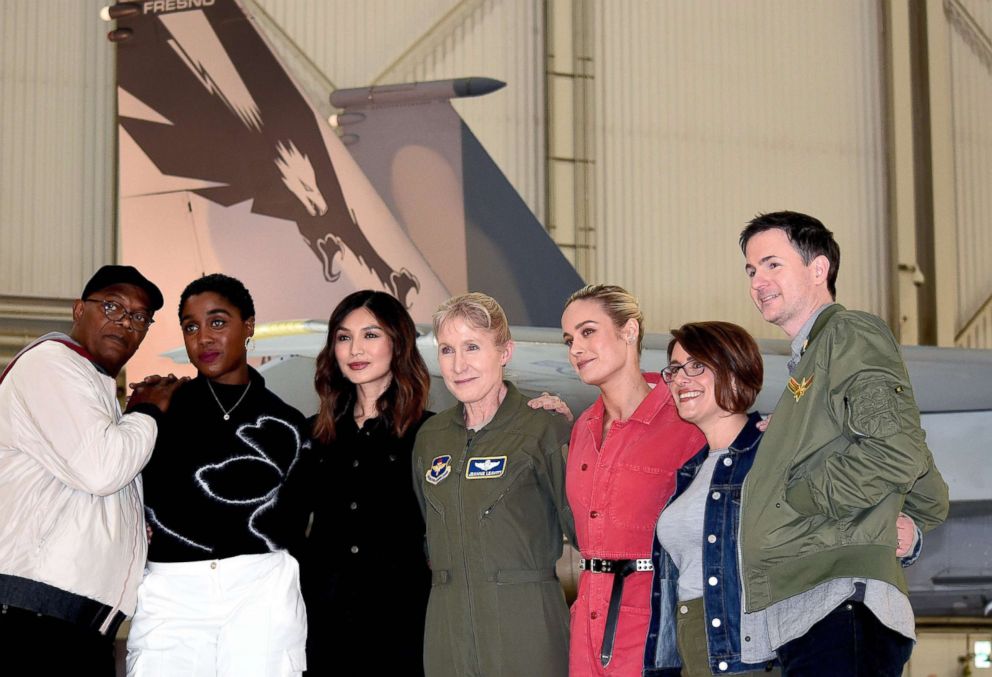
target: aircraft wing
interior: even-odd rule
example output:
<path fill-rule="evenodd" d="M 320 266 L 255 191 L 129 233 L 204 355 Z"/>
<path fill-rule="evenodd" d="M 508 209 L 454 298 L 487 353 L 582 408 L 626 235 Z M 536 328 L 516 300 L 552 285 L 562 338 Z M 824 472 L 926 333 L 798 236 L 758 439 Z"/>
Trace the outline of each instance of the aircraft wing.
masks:
<path fill-rule="evenodd" d="M 985 381 L 992 370 L 992 351 L 904 346 L 903 351 L 929 443 L 956 503 L 989 500 L 987 464 L 992 456 L 992 390 Z M 560 395 L 577 415 L 595 401 L 599 390 L 581 382 L 570 365 L 560 331 L 550 328 L 512 327 L 515 350 L 505 374 L 526 394 L 535 395 L 545 391 Z M 306 403 L 300 408 L 308 414 L 316 412 L 316 399 L 312 392 L 312 371 L 317 355 L 326 343 L 326 321 L 310 320 L 258 325 L 254 357 L 275 360 L 301 360 L 310 367 L 309 375 L 292 383 L 290 389 L 278 394 L 291 401 Z M 764 363 L 765 380 L 754 408 L 763 413 L 772 413 L 786 386 L 789 348 L 786 340 L 758 340 Z M 436 343 L 428 325 L 419 325 L 417 344 L 432 376 L 431 407 L 436 411 L 454 404 L 441 380 Z M 667 363 L 668 334 L 646 334 L 641 362 L 644 371 L 658 371 Z M 187 361 L 184 349 L 178 348 L 167 354 L 175 361 Z M 265 367 L 276 372 L 284 362 Z"/>
<path fill-rule="evenodd" d="M 992 390 L 986 383 L 992 368 L 992 351 L 903 346 L 903 352 L 920 408 L 928 443 L 950 491 L 951 509 L 947 523 L 924 537 L 923 555 L 906 573 L 916 614 L 931 616 L 980 616 L 992 599 L 992 509 L 988 470 L 992 456 Z M 269 385 L 287 401 L 309 414 L 316 411 L 317 401 L 312 384 L 316 357 L 326 343 L 326 322 L 312 320 L 259 326 L 255 355 L 270 360 L 261 367 Z M 598 397 L 598 390 L 581 383 L 570 366 L 559 330 L 549 328 L 513 327 L 512 332 L 516 346 L 506 374 L 525 394 L 536 395 L 546 391 L 561 395 L 577 415 Z M 766 378 L 755 408 L 764 413 L 772 412 L 785 387 L 789 346 L 786 340 L 760 340 Z M 440 377 L 435 341 L 428 326 L 421 324 L 418 345 L 432 375 L 431 408 L 438 411 L 454 404 Z M 657 371 L 667 363 L 668 334 L 645 335 L 642 368 Z M 177 360 L 186 360 L 185 351 L 179 347 L 169 355 Z"/>
<path fill-rule="evenodd" d="M 163 289 L 167 304 L 175 304 L 184 285 L 204 272 L 222 271 L 242 279 L 254 294 L 259 321 L 326 316 L 341 297 L 358 288 L 384 289 L 406 302 L 416 320 L 425 323 L 436 306 L 453 293 L 476 289 L 498 297 L 514 324 L 557 325 L 564 298 L 583 283 L 450 104 L 451 97 L 484 93 L 502 85 L 491 80 L 471 79 L 337 91 L 331 101 L 345 110 L 337 119 L 341 139 L 307 101 L 243 6 L 233 0 L 153 2 L 115 4 L 118 27 L 109 34 L 117 46 L 120 225 L 123 261 L 137 266 Z M 952 493 L 950 522 L 929 536 L 923 557 L 909 572 L 913 603 L 921 613 L 977 614 L 992 596 L 992 506 L 987 479 L 992 435 L 992 351 L 904 348 L 931 449 Z M 317 409 L 312 386 L 315 357 L 326 341 L 326 323 L 312 321 L 259 327 L 256 355 L 269 361 L 261 367 L 271 388 L 306 413 Z M 596 390 L 580 383 L 572 371 L 557 329 L 514 328 L 517 349 L 507 373 L 526 393 L 556 392 L 578 413 L 595 400 Z M 177 322 L 164 320 L 153 328 L 128 368 L 129 380 L 175 368 L 156 356 L 182 341 Z M 785 387 L 788 346 L 786 341 L 761 341 L 766 380 L 756 408 L 771 412 Z M 440 379 L 433 339 L 426 330 L 417 342 L 432 372 L 434 410 L 451 404 Z M 667 335 L 650 335 L 646 340 L 643 367 L 654 371 L 664 366 Z"/>

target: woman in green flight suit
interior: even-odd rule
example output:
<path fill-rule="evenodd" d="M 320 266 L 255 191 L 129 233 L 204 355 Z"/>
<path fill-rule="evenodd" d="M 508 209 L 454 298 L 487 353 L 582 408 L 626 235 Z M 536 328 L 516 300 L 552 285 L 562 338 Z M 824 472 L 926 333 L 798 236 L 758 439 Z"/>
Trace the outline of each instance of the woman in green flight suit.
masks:
<path fill-rule="evenodd" d="M 433 316 L 442 376 L 449 391 L 461 403 L 427 421 L 418 434 L 414 450 L 414 484 L 426 521 L 428 550 L 433 581 L 426 622 L 424 667 L 428 677 L 566 677 L 568 668 L 568 611 L 554 567 L 562 552 L 563 533 L 573 539 L 573 519 L 565 498 L 563 445 L 567 443 L 570 427 L 566 419 L 529 406 L 526 398 L 502 374 L 514 350 L 505 316 L 498 302 L 483 294 L 472 293 L 450 299 Z"/>

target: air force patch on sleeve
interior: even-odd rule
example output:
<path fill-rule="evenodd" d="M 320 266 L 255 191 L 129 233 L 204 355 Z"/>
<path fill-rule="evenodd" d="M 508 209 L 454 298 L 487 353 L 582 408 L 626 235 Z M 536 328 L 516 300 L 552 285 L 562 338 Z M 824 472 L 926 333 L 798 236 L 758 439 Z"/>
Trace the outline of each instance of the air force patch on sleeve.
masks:
<path fill-rule="evenodd" d="M 432 459 L 431 464 L 426 473 L 425 478 L 427 482 L 436 485 L 448 476 L 451 471 L 451 455 L 439 455 Z"/>
<path fill-rule="evenodd" d="M 507 456 L 497 456 L 495 457 L 482 457 L 469 459 L 468 465 L 466 469 L 466 479 L 486 479 L 502 477 L 506 469 Z"/>

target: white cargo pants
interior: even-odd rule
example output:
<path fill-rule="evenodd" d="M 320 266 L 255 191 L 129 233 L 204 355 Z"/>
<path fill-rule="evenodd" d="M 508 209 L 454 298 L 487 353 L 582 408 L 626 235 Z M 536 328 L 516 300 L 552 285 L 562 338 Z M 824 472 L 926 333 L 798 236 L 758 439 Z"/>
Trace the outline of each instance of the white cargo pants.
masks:
<path fill-rule="evenodd" d="M 305 668 L 306 612 L 299 585 L 299 571 L 297 561 L 284 551 L 269 554 L 240 556 L 216 560 L 175 563 L 149 563 L 138 593 L 138 604 L 127 641 L 127 677 L 278 677 L 300 675 Z"/>

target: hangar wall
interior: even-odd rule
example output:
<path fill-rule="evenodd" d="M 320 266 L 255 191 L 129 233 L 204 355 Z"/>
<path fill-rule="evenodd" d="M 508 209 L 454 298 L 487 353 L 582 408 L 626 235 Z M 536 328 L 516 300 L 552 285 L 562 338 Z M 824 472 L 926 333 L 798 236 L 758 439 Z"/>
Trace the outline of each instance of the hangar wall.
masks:
<path fill-rule="evenodd" d="M 631 0 L 249 0 L 319 75 L 314 93 L 322 100 L 335 87 L 470 75 L 494 76 L 510 83 L 501 93 L 455 104 L 512 182 L 589 280 L 620 281 L 643 297 L 651 329 L 661 330 L 692 318 L 721 316 L 741 323 L 763 336 L 775 336 L 750 307 L 734 235 L 754 212 L 788 207 L 814 212 L 839 234 L 844 253 L 840 301 L 873 311 L 896 324 L 895 281 L 905 263 L 892 255 L 894 233 L 907 218 L 921 224 L 921 273 L 924 322 L 937 328 L 922 340 L 973 347 L 992 347 L 992 235 L 988 186 L 992 177 L 992 7 L 984 0 L 926 0 L 923 93 L 930 96 L 925 116 L 915 118 L 922 157 L 906 161 L 922 193 L 908 218 L 893 211 L 891 112 L 886 94 L 891 57 L 885 50 L 886 15 L 903 0 L 814 0 L 798 5 L 788 0 L 707 1 Z M 5 4 L 0 73 L 0 238 L 0 334 L 7 333 L 13 318 L 51 314 L 33 301 L 72 297 L 92 269 L 114 257 L 113 48 L 103 37 L 108 27 L 96 18 L 103 0 L 11 0 Z M 551 33 L 553 19 L 572 13 L 570 31 L 582 46 L 569 55 L 578 65 L 564 68 Z M 554 163 L 586 163 L 586 178 L 573 180 L 568 204 L 558 196 Z M 555 140 L 565 132 L 583 157 L 559 157 Z M 572 92 L 548 84 L 572 72 L 586 84 Z"/>
<path fill-rule="evenodd" d="M 39 296 L 74 296 L 94 267 L 113 258 L 114 164 L 113 141 L 113 49 L 103 37 L 104 25 L 98 18 L 101 2 L 15 0 L 4 3 L 0 90 L 3 111 L 0 120 L 0 221 L 3 225 L 3 246 L 0 250 L 0 293 Z"/>
<path fill-rule="evenodd" d="M 0 25 L 0 244 L 0 367 L 28 339 L 50 330 L 68 327 L 69 317 L 67 299 L 75 298 L 95 268 L 115 258 L 115 194 L 113 49 L 103 36 L 107 27 L 98 17 L 101 0 L 10 0 L 4 3 Z"/>
<path fill-rule="evenodd" d="M 638 292 L 652 328 L 661 331 L 688 321 L 718 317 L 741 324 L 758 336 L 781 338 L 780 330 L 763 322 L 750 302 L 737 235 L 755 213 L 789 209 L 814 214 L 835 232 L 843 251 L 838 301 L 889 318 L 889 299 L 883 77 L 880 6 L 858 0 L 794 3 L 787 0 L 753 0 L 741 3 L 624 0 L 596 3 L 595 84 L 596 108 L 596 279 L 615 281 Z"/>
<path fill-rule="evenodd" d="M 540 217 L 544 211 L 544 155 L 543 26 L 541 3 L 513 0 L 376 0 L 358 3 L 348 0 L 255 0 L 257 5 L 337 88 L 472 76 L 494 77 L 509 83 L 505 89 L 481 99 L 462 99 L 452 102 L 531 209 Z"/>
<path fill-rule="evenodd" d="M 879 5 L 855 0 L 797 5 L 783 0 L 761 0 L 745 3 L 689 3 L 646 0 L 592 1 L 592 116 L 587 120 L 595 169 L 589 196 L 577 191 L 573 198 L 594 205 L 587 242 L 594 251 L 581 271 L 588 279 L 620 282 L 640 294 L 652 329 L 661 330 L 692 318 L 720 316 L 739 322 L 759 334 L 775 336 L 750 307 L 735 241 L 742 224 L 756 212 L 790 207 L 820 215 L 846 243 L 841 302 L 889 316 L 888 251 Z M 546 152 L 544 137 L 543 3 L 502 0 L 418 3 L 290 2 L 286 0 L 257 0 L 278 27 L 338 87 L 479 74 L 505 79 L 510 85 L 499 94 L 455 104 L 541 220 L 562 221 L 546 211 Z"/>
<path fill-rule="evenodd" d="M 956 240 L 953 284 L 956 289 L 957 300 L 953 322 L 955 344 L 964 347 L 992 347 L 992 245 L 992 193 L 988 190 L 992 182 L 992 45 L 992 3 L 981 0 L 959 0 L 944 3 L 942 10 L 950 25 L 946 34 L 948 40 L 950 105 L 953 111 L 952 140 Z"/>

